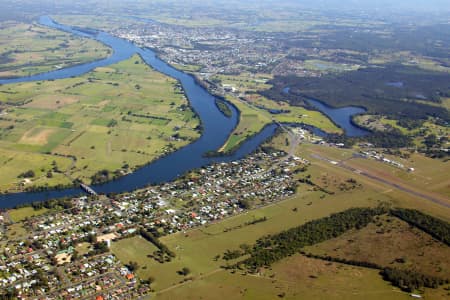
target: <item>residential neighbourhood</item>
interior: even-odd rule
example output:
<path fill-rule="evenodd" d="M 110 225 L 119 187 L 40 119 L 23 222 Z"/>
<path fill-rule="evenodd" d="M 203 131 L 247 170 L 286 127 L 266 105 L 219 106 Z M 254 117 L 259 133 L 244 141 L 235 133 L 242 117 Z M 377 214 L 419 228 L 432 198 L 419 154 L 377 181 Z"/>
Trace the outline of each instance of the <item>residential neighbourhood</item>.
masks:
<path fill-rule="evenodd" d="M 162 0 L 118 1 L 16 0 L 0 3 L 0 93 L 0 300 L 148 300 L 399 299 L 450 299 L 450 0 L 318 0 L 235 0 Z"/>
<path fill-rule="evenodd" d="M 197 27 L 193 28 L 182 26 L 161 23 L 151 20 L 139 20 L 141 22 L 115 29 L 112 34 L 131 41 L 141 46 L 157 50 L 159 55 L 166 61 L 173 64 L 201 66 L 200 72 L 207 74 L 228 74 L 239 73 L 244 70 L 261 72 L 274 67 L 273 74 L 285 74 L 294 73 L 306 76 L 320 76 L 321 72 L 308 67 L 291 57 L 307 55 L 320 55 L 319 49 L 315 48 L 311 49 L 290 47 L 287 51 L 285 33 L 258 32 L 233 29 L 210 27 Z"/>
<path fill-rule="evenodd" d="M 22 299 L 109 299 L 121 299 L 150 292 L 151 287 L 146 278 L 137 278 L 131 267 L 127 263 L 119 261 L 110 249 L 111 244 L 118 240 L 127 238 L 140 234 L 145 231 L 156 237 L 181 231 L 220 220 L 247 210 L 279 201 L 293 194 L 298 183 L 294 174 L 309 164 L 306 160 L 278 151 L 259 151 L 241 160 L 210 165 L 191 172 L 174 182 L 149 187 L 130 194 L 102 196 L 84 196 L 70 199 L 70 208 L 24 219 L 23 224 L 27 234 L 19 238 L 8 238 L 3 233 L 1 243 L 3 251 L 0 258 L 0 286 L 3 296 L 15 295 Z M 1 218 L 6 230 L 15 224 L 5 221 L 6 213 Z M 156 252 L 155 259 L 159 259 Z"/>

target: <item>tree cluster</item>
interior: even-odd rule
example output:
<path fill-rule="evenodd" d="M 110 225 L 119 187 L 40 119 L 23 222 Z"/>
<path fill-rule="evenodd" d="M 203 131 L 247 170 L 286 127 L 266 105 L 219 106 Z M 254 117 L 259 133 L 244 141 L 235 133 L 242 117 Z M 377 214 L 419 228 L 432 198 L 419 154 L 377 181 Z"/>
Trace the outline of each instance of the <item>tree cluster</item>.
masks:
<path fill-rule="evenodd" d="M 110 180 L 110 174 L 109 170 L 105 169 L 104 169 L 97 172 L 93 175 L 91 176 L 91 180 L 92 184 L 99 184 L 104 183 Z"/>
<path fill-rule="evenodd" d="M 227 100 L 221 99 L 217 99 L 216 97 L 215 102 L 216 106 L 222 114 L 229 118 L 232 116 L 232 111 L 229 107 L 225 102 Z"/>
<path fill-rule="evenodd" d="M 350 137 L 343 134 L 330 134 L 325 137 L 326 141 L 330 143 L 343 143 L 345 147 L 349 148 L 359 142 L 368 142 L 372 144 L 378 148 L 400 148 L 409 147 L 413 145 L 413 138 L 404 134 L 399 130 L 394 128 L 390 130 L 383 132 L 379 131 L 375 131 L 370 134 L 366 136 L 360 137 Z"/>
<path fill-rule="evenodd" d="M 22 173 L 18 175 L 18 178 L 31 178 L 35 177 L 35 172 L 33 170 L 29 170 L 27 171 Z"/>

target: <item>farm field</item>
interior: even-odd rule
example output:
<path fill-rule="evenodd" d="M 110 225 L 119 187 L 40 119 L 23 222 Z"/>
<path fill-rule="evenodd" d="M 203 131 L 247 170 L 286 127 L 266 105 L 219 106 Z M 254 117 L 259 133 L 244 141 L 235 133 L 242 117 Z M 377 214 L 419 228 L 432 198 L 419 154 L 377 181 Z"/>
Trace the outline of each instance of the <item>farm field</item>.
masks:
<path fill-rule="evenodd" d="M 151 268 L 148 268 L 148 261 L 150 260 L 147 255 L 151 254 L 158 249 L 151 243 L 146 240 L 140 236 L 135 236 L 135 237 L 123 239 L 118 241 L 111 244 L 111 249 L 112 253 L 116 255 L 122 262 L 126 264 L 130 262 L 137 262 L 139 266 L 137 273 L 140 279 L 147 279 L 150 275 L 152 271 Z"/>
<path fill-rule="evenodd" d="M 31 217 L 42 215 L 48 212 L 49 210 L 45 208 L 42 208 L 38 210 L 36 210 L 32 207 L 23 207 L 21 208 L 13 209 L 8 212 L 11 219 L 15 222 L 19 222 Z"/>
<path fill-rule="evenodd" d="M 254 108 L 246 104 L 231 96 L 227 96 L 226 99 L 234 105 L 236 106 L 239 111 L 239 120 L 238 124 L 234 130 L 233 130 L 225 144 L 221 147 L 220 151 L 225 153 L 233 151 L 237 147 L 248 138 L 262 130 L 268 124 L 272 123 L 269 113 L 259 109 Z"/>
<path fill-rule="evenodd" d="M 414 172 L 410 172 L 373 160 L 364 159 L 360 158 L 349 160 L 347 165 L 357 168 L 375 173 L 390 179 L 393 181 L 404 182 L 422 190 L 438 194 L 444 199 L 450 197 L 450 181 L 447 175 L 450 170 L 450 163 L 431 159 L 418 154 L 414 154 L 408 159 L 393 158 L 405 163 L 406 165 L 414 168 Z M 440 172 L 436 172 L 439 168 Z"/>
<path fill-rule="evenodd" d="M 100 30 L 105 31 L 113 30 L 119 28 L 123 23 L 130 24 L 146 24 L 138 20 L 125 14 L 104 16 L 100 15 L 78 14 L 55 14 L 51 16 L 57 22 L 71 26 L 86 28 L 86 27 L 93 28 Z"/>
<path fill-rule="evenodd" d="M 377 271 L 335 263 L 331 263 L 296 255 L 274 264 L 271 270 L 257 275 L 253 275 L 237 272 L 233 274 L 225 270 L 207 275 L 192 282 L 156 295 L 156 299 L 175 299 L 181 297 L 185 299 L 206 299 L 210 300 L 227 298 L 232 299 L 359 299 L 409 299 L 408 295 L 390 286 L 379 277 Z"/>
<path fill-rule="evenodd" d="M 42 153 L 34 152 L 33 145 L 17 145 L 18 149 L 0 149 L 1 156 L 0 157 L 0 191 L 17 191 L 31 185 L 44 185 L 55 186 L 61 184 L 69 184 L 71 181 L 60 172 L 54 172 L 54 170 L 66 170 L 72 165 L 72 160 L 69 158 Z M 18 178 L 18 176 L 29 170 L 34 170 L 34 178 Z M 32 150 L 20 150 L 20 147 L 25 148 L 28 146 Z M 1 140 L 0 145 L 7 145 L 6 141 Z M 49 171 L 52 173 L 51 177 L 47 176 Z"/>
<path fill-rule="evenodd" d="M 328 256 L 358 261 L 365 261 L 378 264 L 383 267 L 392 267 L 400 269 L 412 270 L 426 275 L 443 278 L 450 278 L 450 263 L 447 259 L 450 255 L 450 247 L 439 241 L 422 231 L 395 217 L 389 216 L 381 216 L 378 221 L 370 224 L 366 227 L 359 230 L 352 230 L 339 237 L 311 246 L 305 248 L 305 252 L 323 256 Z"/>
<path fill-rule="evenodd" d="M 376 198 L 386 199 L 395 206 L 417 209 L 450 222 L 449 197 L 449 183 L 447 174 L 450 170 L 450 162 L 444 162 L 436 159 L 432 159 L 417 153 L 412 153 L 407 159 L 392 155 L 384 155 L 388 158 L 404 164 L 407 168 L 412 167 L 416 170 L 409 172 L 405 169 L 401 169 L 373 159 L 365 159 L 353 156 L 358 150 L 333 147 L 302 142 L 295 149 L 294 154 L 310 161 L 311 165 L 305 173 L 300 173 L 299 176 L 304 177 L 311 175 L 311 180 L 318 186 L 330 192 L 339 193 L 349 190 L 348 178 L 356 179 L 356 185 L 351 191 L 360 189 L 367 190 L 372 190 Z M 397 184 L 422 193 L 422 194 L 436 198 L 443 204 L 439 204 L 400 190 L 339 166 L 323 160 L 323 158 L 352 167 L 358 170 L 363 171 L 381 178 L 385 178 L 393 184 Z M 272 139 L 267 145 L 289 152 L 291 146 L 285 144 L 287 135 L 283 133 Z M 324 193 L 322 197 L 335 197 Z"/>
<path fill-rule="evenodd" d="M 450 7 L 441 0 L 394 1 L 381 7 L 372 1 L 336 0 L 304 1 L 171 0 L 133 1 L 40 1 L 20 0 L 2 3 L 0 13 L 0 79 L 19 77 L 57 70 L 107 57 L 115 50 L 96 41 L 38 25 L 36 19 L 45 14 L 57 22 L 88 32 L 99 30 L 147 50 L 166 63 L 192 76 L 198 87 L 204 87 L 224 116 L 237 123 L 222 146 L 200 137 L 204 126 L 187 99 L 180 82 L 153 69 L 138 54 L 113 65 L 102 66 L 82 75 L 52 80 L 0 85 L 0 194 L 9 201 L 29 192 L 19 203 L 47 194 L 46 190 L 91 185 L 98 191 L 111 190 L 101 184 L 126 175 L 197 140 L 211 148 L 202 160 L 188 161 L 179 173 L 156 162 L 156 172 L 177 174 L 175 181 L 149 185 L 135 190 L 128 180 L 110 182 L 120 193 L 66 197 L 0 209 L 0 298 L 130 299 L 149 300 L 210 300 L 337 299 L 362 300 L 450 299 L 450 55 Z M 228 155 L 267 126 L 279 127 L 254 153 L 235 161 Z M 336 109 L 326 116 L 312 99 Z M 348 121 L 362 131 L 342 130 L 340 121 Z M 213 163 L 191 170 L 186 169 L 203 161 Z M 343 108 L 360 113 L 347 118 Z"/>
<path fill-rule="evenodd" d="M 211 225 L 194 229 L 185 233 L 181 232 L 163 237 L 159 240 L 170 249 L 175 252 L 176 256 L 172 261 L 161 264 L 148 257 L 145 265 L 149 271 L 148 275 L 155 277 L 154 289 L 158 292 L 177 284 L 185 278 L 176 273 L 184 267 L 191 269 L 190 276 L 195 278 L 215 271 L 225 264 L 224 260 L 220 259 L 216 261 L 214 257 L 222 254 L 228 249 L 237 249 L 242 243 L 251 244 L 264 235 L 278 232 L 304 223 L 308 221 L 356 206 L 374 206 L 378 204 L 371 193 L 366 191 L 359 191 L 352 193 L 350 197 L 346 194 L 337 195 L 333 200 L 320 198 L 322 193 L 313 191 L 301 190 L 297 195 L 284 201 L 239 215 L 232 217 Z M 263 216 L 267 217 L 267 221 L 247 226 L 238 226 Z M 389 200 L 386 196 L 383 200 Z M 297 212 L 293 211 L 297 207 Z"/>
<path fill-rule="evenodd" d="M 450 167 L 450 163 L 426 157 L 420 154 L 412 154 L 407 160 L 391 155 L 385 155 L 389 158 L 401 162 L 407 167 L 415 167 L 415 172 L 409 172 L 378 161 L 352 157 L 356 150 L 341 148 L 331 147 L 304 142 L 297 146 L 294 152 L 297 156 L 309 160 L 311 165 L 306 172 L 298 174 L 303 177 L 311 175 L 311 180 L 318 186 L 330 192 L 339 193 L 360 190 L 372 191 L 374 199 L 386 199 L 395 206 L 417 209 L 450 222 L 448 182 L 447 171 Z M 326 161 L 320 158 L 325 158 L 337 162 L 341 162 L 346 165 L 379 177 L 385 178 L 393 184 L 397 184 L 422 193 L 422 194 L 436 198 L 443 204 L 438 204 L 423 198 L 390 186 Z M 289 152 L 291 147 L 285 144 L 286 134 L 279 134 L 267 145 Z M 351 178 L 357 180 L 354 189 L 347 181 Z M 336 196 L 323 193 L 324 199 L 332 199 Z M 443 171 L 436 173 L 438 169 Z"/>
<path fill-rule="evenodd" d="M 4 109 L 0 121 L 1 128 L 0 133 L 0 191 L 12 191 L 35 186 L 55 186 L 61 184 L 70 184 L 72 179 L 78 179 L 87 183 L 102 181 L 131 171 L 138 166 L 143 165 L 164 154 L 187 144 L 198 138 L 198 119 L 190 108 L 181 88 L 176 81 L 151 69 L 136 55 L 128 60 L 108 67 L 98 68 L 91 72 L 80 77 L 45 82 L 41 81 L 0 86 L 0 104 Z M 33 176 L 24 176 L 26 171 L 33 171 Z"/>
<path fill-rule="evenodd" d="M 342 133 L 342 130 L 332 122 L 324 115 L 318 111 L 308 110 L 302 107 L 289 105 L 288 101 L 274 101 L 260 95 L 258 91 L 269 89 L 273 86 L 267 83 L 273 76 L 269 74 L 257 74 L 244 73 L 235 76 L 227 75 L 218 75 L 212 78 L 220 81 L 223 86 L 229 86 L 235 88 L 235 94 L 245 95 L 244 97 L 251 105 L 246 105 L 252 110 L 261 114 L 263 118 L 267 121 L 275 120 L 279 122 L 296 123 L 302 123 L 314 126 L 329 133 Z M 285 113 L 277 114 L 271 114 L 265 110 L 283 110 Z M 233 97 L 226 98 L 235 104 L 239 101 Z"/>
<path fill-rule="evenodd" d="M 450 98 L 444 98 L 443 101 L 443 106 L 450 110 Z"/>
<path fill-rule="evenodd" d="M 220 268 L 228 264 L 221 256 L 228 250 L 239 249 L 243 244 L 250 245 L 263 236 L 280 232 L 329 215 L 355 207 L 374 207 L 380 204 L 420 209 L 445 220 L 449 219 L 449 209 L 411 197 L 407 194 L 394 191 L 386 192 L 387 187 L 373 182 L 366 178 L 310 156 L 315 153 L 337 160 L 347 160 L 353 156 L 350 150 L 303 143 L 296 150 L 296 155 L 310 160 L 311 164 L 306 171 L 293 175 L 296 179 L 309 178 L 315 185 L 300 183 L 295 195 L 280 202 L 243 213 L 206 226 L 161 237 L 160 241 L 177 255 L 169 262 L 160 263 L 150 256 L 158 249 L 146 240 L 137 236 L 112 243 L 111 250 L 122 263 L 137 262 L 138 266 L 136 273 L 140 279 L 155 278 L 151 286 L 155 291 L 147 299 L 222 299 L 226 297 L 233 299 L 274 299 L 280 297 L 287 299 L 309 298 L 370 299 L 406 299 L 410 296 L 384 281 L 376 270 L 323 261 L 296 254 L 278 262 L 256 274 L 249 274 L 243 271 L 232 272 Z M 417 263 L 421 269 L 427 256 L 436 253 L 432 264 L 422 267 L 436 273 L 447 274 L 446 250 L 427 235 L 410 229 L 409 225 L 387 221 L 382 224 L 385 234 L 377 233 L 378 227 L 372 224 L 360 231 L 350 231 L 342 236 L 340 252 L 350 247 L 356 247 L 349 239 L 358 240 L 359 249 L 350 248 L 350 255 L 364 256 L 364 250 L 371 247 L 370 243 L 375 240 L 378 246 L 395 240 L 387 250 L 391 254 L 382 257 L 387 262 L 397 258 L 394 254 L 409 251 L 403 256 L 408 265 Z M 291 147 L 285 143 L 286 134 L 281 133 L 266 144 L 286 151 Z M 422 294 L 428 299 L 439 299 L 448 294 L 443 287 L 436 289 L 425 289 Z M 8 234 L 13 237 L 12 230 L 16 231 L 15 236 L 21 235 L 21 227 L 13 227 Z M 412 160 L 420 162 L 418 168 L 428 164 L 413 156 Z M 76 251 L 84 252 L 87 245 L 78 245 Z M 252 224 L 250 221 L 267 217 L 265 221 Z M 191 272 L 186 275 L 179 274 L 184 267 Z M 427 254 L 422 259 L 421 250 Z M 334 248 L 327 249 L 327 253 L 332 252 Z M 23 215 L 29 212 L 19 211 Z M 230 260 L 229 265 L 237 261 Z M 405 242 L 398 238 L 405 237 Z"/>
<path fill-rule="evenodd" d="M 111 49 L 96 41 L 90 39 L 78 37 L 68 33 L 51 29 L 34 23 L 30 24 L 20 23 L 11 21 L 0 23 L 0 78 L 28 76 L 95 60 L 106 57 L 111 53 Z"/>

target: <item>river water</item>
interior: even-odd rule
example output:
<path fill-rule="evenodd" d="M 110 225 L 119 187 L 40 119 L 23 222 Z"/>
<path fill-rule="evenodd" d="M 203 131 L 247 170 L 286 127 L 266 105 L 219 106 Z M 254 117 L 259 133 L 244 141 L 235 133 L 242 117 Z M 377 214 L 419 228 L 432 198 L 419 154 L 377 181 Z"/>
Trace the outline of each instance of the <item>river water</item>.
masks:
<path fill-rule="evenodd" d="M 129 42 L 103 32 L 93 33 L 82 31 L 56 23 L 48 17 L 40 17 L 40 23 L 47 26 L 82 36 L 95 39 L 111 47 L 114 51 L 110 57 L 97 61 L 28 77 L 0 80 L 0 84 L 4 84 L 31 81 L 62 79 L 87 73 L 97 67 L 105 66 L 119 62 L 128 58 L 137 53 L 141 55 L 145 62 L 157 70 L 180 81 L 192 108 L 196 111 L 202 122 L 203 130 L 201 137 L 191 144 L 151 163 L 130 174 L 105 184 L 93 186 L 94 190 L 100 193 L 117 193 L 129 191 L 151 184 L 156 184 L 172 180 L 190 170 L 216 162 L 226 162 L 239 159 L 256 150 L 260 144 L 273 135 L 276 129 L 276 125 L 269 125 L 252 138 L 247 140 L 232 156 L 207 158 L 202 155 L 208 151 L 219 149 L 227 139 L 229 135 L 238 122 L 238 113 L 234 107 L 230 105 L 233 114 L 232 118 L 227 118 L 217 109 L 213 96 L 195 82 L 192 76 L 177 70 L 158 58 L 152 50 L 140 48 Z M 42 192 L 5 194 L 0 195 L 0 208 L 13 207 L 20 204 L 67 196 L 76 196 L 83 192 L 78 188 Z"/>
<path fill-rule="evenodd" d="M 230 156 L 209 158 L 204 157 L 204 153 L 221 147 L 237 124 L 238 120 L 238 111 L 230 105 L 233 114 L 231 118 L 227 118 L 217 109 L 213 96 L 195 82 L 191 76 L 172 67 L 157 57 L 154 52 L 149 49 L 140 48 L 132 43 L 103 32 L 78 30 L 55 22 L 49 17 L 45 16 L 40 18 L 40 23 L 49 27 L 61 30 L 85 37 L 97 40 L 112 48 L 113 52 L 111 56 L 105 59 L 32 76 L 19 78 L 0 80 L 0 84 L 47 80 L 54 80 L 82 75 L 98 67 L 110 65 L 129 58 L 134 54 L 140 54 L 144 61 L 158 71 L 176 79 L 181 83 L 191 106 L 201 119 L 203 130 L 201 137 L 196 141 L 145 166 L 130 174 L 105 184 L 93 186 L 94 190 L 100 193 L 118 193 L 130 191 L 152 184 L 156 184 L 173 180 L 187 171 L 217 162 L 227 162 L 239 159 L 244 157 L 258 148 L 258 146 L 274 134 L 277 126 L 273 124 L 267 126 L 259 133 L 242 144 L 240 148 Z M 68 196 L 74 196 L 82 194 L 81 189 L 77 188 L 50 191 L 7 194 L 0 195 L 0 208 L 14 207 L 20 204 Z"/>
<path fill-rule="evenodd" d="M 308 99 L 307 102 L 315 108 L 320 111 L 326 115 L 336 124 L 344 130 L 346 135 L 352 137 L 358 137 L 367 135 L 368 131 L 354 125 L 351 120 L 352 116 L 364 113 L 367 111 L 361 107 L 351 106 L 339 108 L 334 108 L 324 103 L 317 100 L 312 99 Z"/>

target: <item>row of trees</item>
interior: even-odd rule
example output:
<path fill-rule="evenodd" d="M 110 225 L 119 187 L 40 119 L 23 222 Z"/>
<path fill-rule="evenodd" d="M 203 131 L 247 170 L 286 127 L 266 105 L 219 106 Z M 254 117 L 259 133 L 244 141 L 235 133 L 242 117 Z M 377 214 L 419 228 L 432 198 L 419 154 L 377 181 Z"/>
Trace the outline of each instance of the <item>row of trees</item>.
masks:
<path fill-rule="evenodd" d="M 343 258 L 339 258 L 328 256 L 324 256 L 301 253 L 307 256 L 314 258 L 356 266 L 374 269 L 379 269 L 384 280 L 391 282 L 392 285 L 398 287 L 407 292 L 411 292 L 422 287 L 436 288 L 440 285 L 448 283 L 448 280 L 432 276 L 419 273 L 414 270 L 408 270 L 388 267 L 386 268 L 374 263 L 363 261 L 350 260 Z"/>
<path fill-rule="evenodd" d="M 160 242 L 159 239 L 150 232 L 146 231 L 145 229 L 141 228 L 139 232 L 142 237 L 156 246 L 163 255 L 166 254 L 170 257 L 173 258 L 176 256 L 174 252 L 170 250 L 167 246 Z"/>
<path fill-rule="evenodd" d="M 449 280 L 419 273 L 414 270 L 410 270 L 394 268 L 389 267 L 385 268 L 377 264 L 371 262 L 350 260 L 343 258 L 339 258 L 328 256 L 323 256 L 303 253 L 305 256 L 324 260 L 373 269 L 379 269 L 384 280 L 391 282 L 392 285 L 398 287 L 407 292 L 411 292 L 422 287 L 436 288 L 440 285 L 449 283 Z"/>
<path fill-rule="evenodd" d="M 418 228 L 423 231 L 429 234 L 440 241 L 450 246 L 450 224 L 444 221 L 423 213 L 417 210 L 409 209 L 395 209 L 390 211 L 391 215 L 392 215 L 401 219 L 413 226 Z"/>
<path fill-rule="evenodd" d="M 302 252 L 299 252 L 307 257 L 323 260 L 327 261 L 340 263 L 362 267 L 374 269 L 379 269 L 379 270 L 383 269 L 381 266 L 375 263 L 368 262 L 364 261 L 359 261 L 348 259 L 329 256 L 314 255 L 314 254 Z"/>
<path fill-rule="evenodd" d="M 358 229 L 364 227 L 370 223 L 374 217 L 388 212 L 382 208 L 353 208 L 343 212 L 334 214 L 328 217 L 308 222 L 303 225 L 287 230 L 275 235 L 270 235 L 257 240 L 250 252 L 250 257 L 243 262 L 249 269 L 254 270 L 264 266 L 269 266 L 273 263 L 297 252 L 302 248 L 306 246 L 315 244 L 338 236 L 354 228 Z"/>
<path fill-rule="evenodd" d="M 43 208 L 51 209 L 58 208 L 69 209 L 73 207 L 73 205 L 71 199 L 67 197 L 63 197 L 63 198 L 54 199 L 50 199 L 45 201 L 38 201 L 30 203 L 25 203 L 15 206 L 15 208 L 30 207 L 31 207 L 35 210 L 39 210 Z"/>
<path fill-rule="evenodd" d="M 409 270 L 405 270 L 393 268 L 385 268 L 380 273 L 383 277 L 383 279 L 392 283 L 392 285 L 396 286 L 407 292 L 411 292 L 422 287 L 437 288 L 438 286 L 450 282 L 447 280 L 422 274 Z"/>

